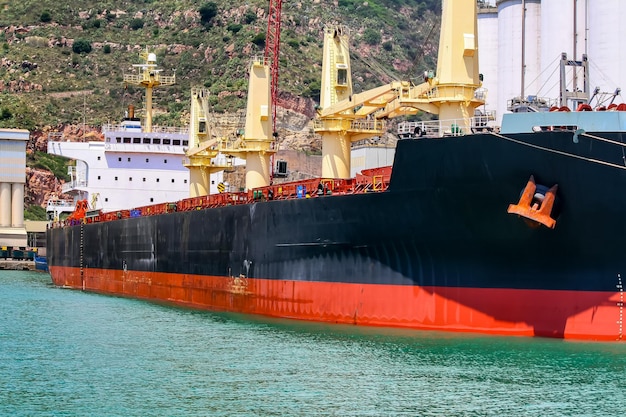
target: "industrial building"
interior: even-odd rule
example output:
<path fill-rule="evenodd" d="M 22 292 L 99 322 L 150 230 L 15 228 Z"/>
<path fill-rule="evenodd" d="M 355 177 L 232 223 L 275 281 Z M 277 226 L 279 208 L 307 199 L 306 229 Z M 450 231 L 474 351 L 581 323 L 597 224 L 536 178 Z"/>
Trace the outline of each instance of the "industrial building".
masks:
<path fill-rule="evenodd" d="M 15 247 L 26 247 L 28 243 L 27 232 L 24 223 L 24 199 L 26 176 L 26 145 L 29 138 L 29 131 L 20 129 L 0 129 L 0 246 Z"/>
<path fill-rule="evenodd" d="M 607 105 L 614 94 L 619 94 L 619 88 L 626 87 L 626 56 L 622 53 L 626 39 L 626 26 L 622 24 L 626 16 L 626 3 L 622 0 L 488 0 L 483 3 L 490 7 L 480 8 L 478 16 L 478 33 L 480 53 L 480 71 L 484 77 L 483 86 L 487 89 L 486 110 L 495 110 L 499 126 L 503 114 L 508 111 L 513 98 L 541 98 L 558 99 L 560 90 L 559 62 L 563 53 L 572 61 L 581 61 L 585 55 L 589 62 L 588 86 L 584 86 L 582 74 L 573 78 L 571 71 L 582 71 L 582 67 L 568 67 L 567 79 L 572 81 L 567 86 L 568 91 L 584 93 L 588 87 L 590 97 L 598 89 L 591 104 L 600 107 L 603 99 Z"/>

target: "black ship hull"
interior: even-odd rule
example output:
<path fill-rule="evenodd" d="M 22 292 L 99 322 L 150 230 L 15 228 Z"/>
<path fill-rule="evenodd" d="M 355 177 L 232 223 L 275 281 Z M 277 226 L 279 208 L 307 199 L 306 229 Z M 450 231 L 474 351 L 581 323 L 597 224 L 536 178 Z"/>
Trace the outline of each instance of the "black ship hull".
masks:
<path fill-rule="evenodd" d="M 316 320 L 390 326 L 619 341 L 622 336 L 623 291 L 621 274 L 626 270 L 623 210 L 626 205 L 626 157 L 621 132 L 596 134 L 604 140 L 569 132 L 546 132 L 510 135 L 483 134 L 455 137 L 399 141 L 388 191 L 262 202 L 131 218 L 48 230 L 48 262 L 54 283 L 87 290 L 178 303 L 195 307 Z M 559 185 L 552 214 L 557 225 L 552 229 L 507 212 L 508 205 L 517 203 L 531 175 L 540 186 Z"/>

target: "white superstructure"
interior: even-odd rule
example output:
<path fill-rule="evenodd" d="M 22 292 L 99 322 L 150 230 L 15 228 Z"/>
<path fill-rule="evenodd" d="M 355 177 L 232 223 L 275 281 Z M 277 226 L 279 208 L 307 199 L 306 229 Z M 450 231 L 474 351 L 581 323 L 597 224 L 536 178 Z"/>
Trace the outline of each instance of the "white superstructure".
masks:
<path fill-rule="evenodd" d="M 189 145 L 189 131 L 185 128 L 167 128 L 152 126 L 152 132 L 142 131 L 138 120 L 126 121 L 119 125 L 106 125 L 102 128 L 105 138 L 104 142 L 100 141 L 79 142 L 59 140 L 48 140 L 48 153 L 69 158 L 75 161 L 75 165 L 68 167 L 70 181 L 62 185 L 62 193 L 73 197 L 74 201 L 86 199 L 92 208 L 109 212 L 165 202 L 173 202 L 189 197 L 189 171 L 183 164 L 185 152 Z M 218 193 L 218 185 L 223 182 L 224 172 L 220 171 L 210 175 L 210 194 Z M 221 159 L 226 159 L 225 155 L 220 154 L 215 158 L 217 162 Z M 237 159 L 234 165 L 239 165 L 244 162 Z"/>
<path fill-rule="evenodd" d="M 91 207 L 105 211 L 114 211 L 163 202 L 176 201 L 188 196 L 189 171 L 183 166 L 184 147 L 188 146 L 188 135 L 186 131 L 172 132 L 148 132 L 126 130 L 107 126 L 103 128 L 105 141 L 76 142 L 60 141 L 48 141 L 48 153 L 76 160 L 75 166 L 69 167 L 70 181 L 63 185 L 63 193 L 72 195 L 75 199 L 87 199 Z"/>

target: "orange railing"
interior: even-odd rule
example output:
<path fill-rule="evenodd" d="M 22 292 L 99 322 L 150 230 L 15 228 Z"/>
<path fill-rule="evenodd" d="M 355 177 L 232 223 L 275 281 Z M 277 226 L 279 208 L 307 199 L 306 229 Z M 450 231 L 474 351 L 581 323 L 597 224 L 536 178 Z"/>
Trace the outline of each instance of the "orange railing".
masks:
<path fill-rule="evenodd" d="M 373 169 L 363 170 L 356 178 L 344 179 L 330 179 L 316 178 L 298 181 L 270 185 L 243 192 L 222 193 L 205 196 L 188 198 L 175 202 L 162 203 L 111 212 L 105 212 L 93 210 L 87 211 L 81 206 L 82 213 L 69 218 L 65 222 L 55 223 L 50 227 L 61 227 L 81 224 L 120 220 L 134 217 L 158 215 L 175 212 L 196 210 L 267 201 L 303 198 L 314 198 L 370 192 L 381 192 L 387 189 L 391 174 L 391 166 Z"/>

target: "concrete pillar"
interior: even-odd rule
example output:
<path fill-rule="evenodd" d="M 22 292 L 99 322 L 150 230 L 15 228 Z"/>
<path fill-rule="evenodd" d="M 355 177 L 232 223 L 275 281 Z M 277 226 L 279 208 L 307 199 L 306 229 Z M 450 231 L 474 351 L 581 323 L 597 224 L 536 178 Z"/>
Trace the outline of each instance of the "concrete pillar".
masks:
<path fill-rule="evenodd" d="M 24 227 L 24 184 L 18 183 L 13 183 L 12 186 L 12 204 L 11 219 L 12 227 L 16 227 L 20 228 Z"/>
<path fill-rule="evenodd" d="M 26 247 L 28 243 L 27 231 L 24 225 L 24 200 L 26 177 L 26 145 L 29 138 L 29 131 L 20 129 L 0 129 L 0 246 Z"/>
<path fill-rule="evenodd" d="M 0 183 L 0 227 L 11 227 L 11 183 Z"/>

